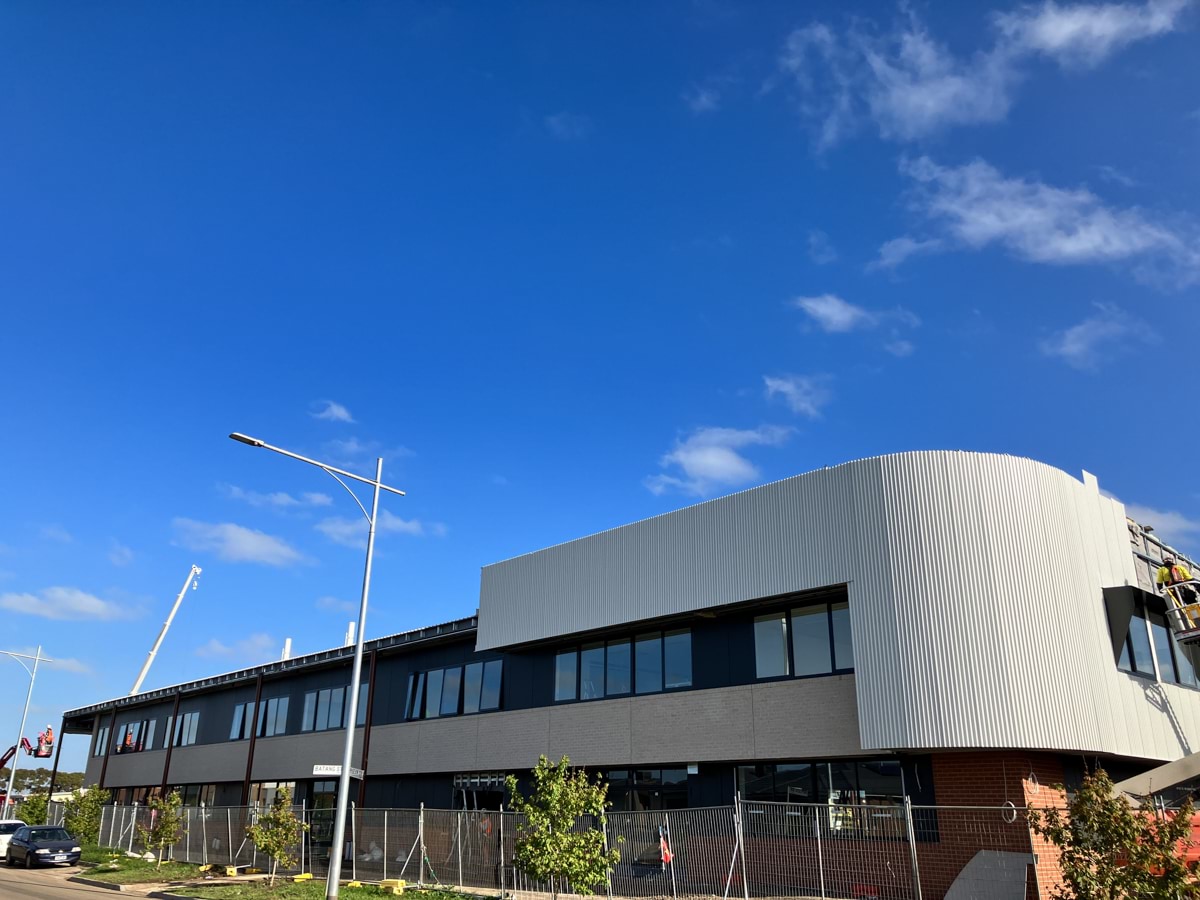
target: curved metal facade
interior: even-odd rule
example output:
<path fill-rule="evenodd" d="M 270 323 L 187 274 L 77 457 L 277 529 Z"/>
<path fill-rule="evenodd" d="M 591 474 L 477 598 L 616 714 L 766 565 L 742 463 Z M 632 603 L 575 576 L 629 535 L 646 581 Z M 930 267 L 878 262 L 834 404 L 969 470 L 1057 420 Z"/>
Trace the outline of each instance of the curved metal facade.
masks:
<path fill-rule="evenodd" d="M 1016 457 L 966 452 L 913 452 L 862 460 L 776 482 L 486 567 L 482 576 L 478 647 L 485 650 L 842 583 L 849 584 L 860 735 L 864 749 L 1011 748 L 1049 749 L 1168 760 L 1200 747 L 1200 692 L 1128 676 L 1114 666 L 1101 589 L 1137 582 L 1123 507 L 1091 486 L 1042 463 Z"/>

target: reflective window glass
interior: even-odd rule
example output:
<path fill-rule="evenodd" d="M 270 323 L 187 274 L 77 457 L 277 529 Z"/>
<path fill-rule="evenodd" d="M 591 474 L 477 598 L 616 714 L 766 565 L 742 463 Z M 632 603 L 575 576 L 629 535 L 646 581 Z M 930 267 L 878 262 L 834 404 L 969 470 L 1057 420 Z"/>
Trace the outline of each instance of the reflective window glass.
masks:
<path fill-rule="evenodd" d="M 641 694 L 662 691 L 662 647 L 661 636 L 657 633 L 637 637 L 635 641 L 635 674 L 634 685 L 636 693 Z"/>
<path fill-rule="evenodd" d="M 692 680 L 691 633 L 687 629 L 668 632 L 664 636 L 664 684 L 667 689 L 691 686 Z"/>
<path fill-rule="evenodd" d="M 484 710 L 492 710 L 499 709 L 501 701 L 502 669 L 503 660 L 492 660 L 484 663 L 484 669 L 480 708 Z"/>
<path fill-rule="evenodd" d="M 756 676 L 761 678 L 789 675 L 786 616 L 781 613 L 756 618 L 754 624 L 756 667 Z"/>
<path fill-rule="evenodd" d="M 425 718 L 429 719 L 439 717 L 442 692 L 443 670 L 429 671 L 427 678 L 425 712 Z"/>
<path fill-rule="evenodd" d="M 458 715 L 459 707 L 459 696 L 462 673 L 461 667 L 444 669 L 443 684 L 440 713 L 444 716 Z"/>
<path fill-rule="evenodd" d="M 831 609 L 834 649 L 834 667 L 838 670 L 848 670 L 854 668 L 854 660 L 849 610 L 847 602 L 831 603 Z"/>
<path fill-rule="evenodd" d="M 1160 679 L 1166 682 L 1179 683 L 1180 680 L 1172 651 L 1173 645 L 1170 634 L 1164 622 L 1156 621 L 1152 618 L 1150 624 L 1152 638 L 1159 668 Z"/>
<path fill-rule="evenodd" d="M 610 642 L 607 647 L 607 678 L 605 694 L 611 696 L 631 693 L 631 648 L 630 641 L 622 641 Z"/>
<path fill-rule="evenodd" d="M 577 654 L 573 650 L 560 653 L 556 656 L 555 679 L 555 701 L 576 700 L 576 676 Z"/>
<path fill-rule="evenodd" d="M 580 654 L 580 672 L 579 699 L 583 700 L 600 698 L 604 696 L 604 646 L 601 642 L 582 646 Z"/>
<path fill-rule="evenodd" d="M 478 712 L 480 707 L 480 698 L 483 674 L 483 663 L 476 662 L 466 666 L 463 683 L 463 713 L 468 714 Z"/>
<path fill-rule="evenodd" d="M 799 676 L 830 673 L 833 669 L 830 640 L 828 607 L 824 604 L 795 609 L 792 612 L 792 646 L 795 674 Z"/>

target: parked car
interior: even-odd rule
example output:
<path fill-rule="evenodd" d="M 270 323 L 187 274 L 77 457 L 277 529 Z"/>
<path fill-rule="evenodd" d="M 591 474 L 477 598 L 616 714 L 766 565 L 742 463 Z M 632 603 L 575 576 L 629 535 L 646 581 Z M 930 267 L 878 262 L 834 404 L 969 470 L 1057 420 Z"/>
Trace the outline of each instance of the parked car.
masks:
<path fill-rule="evenodd" d="M 81 853 L 81 848 L 76 840 L 64 828 L 57 826 L 34 826 L 22 825 L 12 834 L 5 856 L 7 866 L 15 866 L 19 859 L 27 869 L 42 864 L 63 864 L 72 865 L 78 863 Z"/>
<path fill-rule="evenodd" d="M 2 819 L 0 822 L 0 853 L 5 853 L 13 834 L 20 828 L 27 824 L 19 819 Z"/>

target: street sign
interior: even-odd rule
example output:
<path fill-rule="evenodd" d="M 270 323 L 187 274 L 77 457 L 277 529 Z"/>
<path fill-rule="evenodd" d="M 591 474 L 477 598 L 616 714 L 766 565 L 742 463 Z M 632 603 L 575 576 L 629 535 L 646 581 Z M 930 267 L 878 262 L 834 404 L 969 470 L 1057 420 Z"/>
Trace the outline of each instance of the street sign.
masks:
<path fill-rule="evenodd" d="M 313 776 L 325 776 L 336 777 L 342 774 L 342 765 L 330 765 L 316 764 L 313 768 Z M 364 773 L 362 769 L 350 767 L 350 777 L 361 781 L 364 777 Z"/>

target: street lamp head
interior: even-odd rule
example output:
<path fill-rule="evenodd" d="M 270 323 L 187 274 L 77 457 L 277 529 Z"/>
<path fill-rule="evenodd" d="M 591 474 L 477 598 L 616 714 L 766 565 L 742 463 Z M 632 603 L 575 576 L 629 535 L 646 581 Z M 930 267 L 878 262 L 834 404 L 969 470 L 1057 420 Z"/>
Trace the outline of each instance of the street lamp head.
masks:
<path fill-rule="evenodd" d="M 266 445 L 264 441 L 239 433 L 230 433 L 229 437 L 234 440 L 254 447 L 262 447 Z"/>

